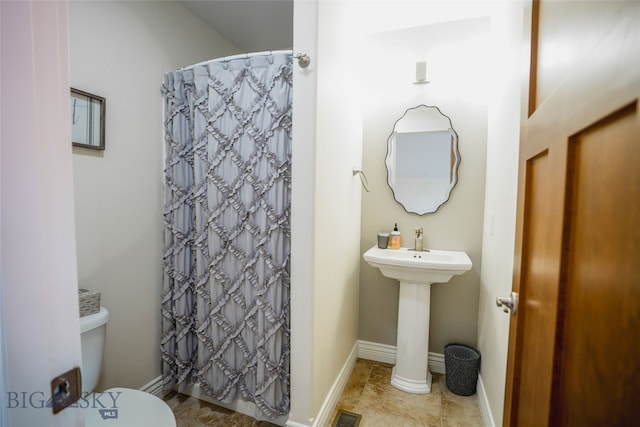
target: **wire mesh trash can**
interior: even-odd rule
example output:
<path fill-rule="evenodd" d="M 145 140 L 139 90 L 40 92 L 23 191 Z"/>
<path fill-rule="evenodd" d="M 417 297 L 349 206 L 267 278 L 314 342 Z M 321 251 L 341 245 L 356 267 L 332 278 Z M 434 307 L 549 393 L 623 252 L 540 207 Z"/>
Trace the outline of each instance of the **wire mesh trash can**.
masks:
<path fill-rule="evenodd" d="M 478 350 L 463 344 L 447 344 L 445 347 L 445 377 L 447 387 L 452 393 L 463 396 L 475 395 L 481 356 Z"/>

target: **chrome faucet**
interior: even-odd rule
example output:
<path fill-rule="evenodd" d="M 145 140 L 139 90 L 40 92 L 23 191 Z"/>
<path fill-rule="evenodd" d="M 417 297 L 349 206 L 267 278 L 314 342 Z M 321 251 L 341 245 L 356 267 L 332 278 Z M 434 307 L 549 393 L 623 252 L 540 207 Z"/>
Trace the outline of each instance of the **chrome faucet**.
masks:
<path fill-rule="evenodd" d="M 423 227 L 413 229 L 415 230 L 415 243 L 414 247 L 415 251 L 423 251 Z"/>

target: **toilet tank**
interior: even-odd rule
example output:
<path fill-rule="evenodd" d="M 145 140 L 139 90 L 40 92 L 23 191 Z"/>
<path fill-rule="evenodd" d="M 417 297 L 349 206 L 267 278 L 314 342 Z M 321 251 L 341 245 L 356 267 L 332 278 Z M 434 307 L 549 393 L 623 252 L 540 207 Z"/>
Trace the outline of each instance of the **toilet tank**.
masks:
<path fill-rule="evenodd" d="M 82 392 L 87 393 L 92 392 L 95 388 L 99 379 L 102 363 L 106 334 L 106 325 L 109 320 L 109 311 L 105 308 L 100 306 L 100 312 L 85 316 L 80 318 L 82 365 L 81 378 L 82 376 Z"/>

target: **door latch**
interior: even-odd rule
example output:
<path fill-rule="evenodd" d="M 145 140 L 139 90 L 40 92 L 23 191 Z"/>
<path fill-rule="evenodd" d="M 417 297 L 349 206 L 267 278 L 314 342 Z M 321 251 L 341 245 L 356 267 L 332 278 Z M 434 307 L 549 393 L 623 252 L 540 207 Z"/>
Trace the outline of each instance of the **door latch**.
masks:
<path fill-rule="evenodd" d="M 518 306 L 518 300 L 519 296 L 517 292 L 512 291 L 509 297 L 496 297 L 496 306 L 502 308 L 505 313 L 510 313 L 515 316 Z"/>
<path fill-rule="evenodd" d="M 80 368 L 77 367 L 55 378 L 51 382 L 51 401 L 50 401 L 53 413 L 55 414 L 79 400 L 81 391 L 81 375 Z"/>

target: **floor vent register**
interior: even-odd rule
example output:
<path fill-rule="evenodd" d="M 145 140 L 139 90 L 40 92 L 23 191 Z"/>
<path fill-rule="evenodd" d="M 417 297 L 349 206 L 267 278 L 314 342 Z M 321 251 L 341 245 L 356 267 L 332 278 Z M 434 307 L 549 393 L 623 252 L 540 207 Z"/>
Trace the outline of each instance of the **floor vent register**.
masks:
<path fill-rule="evenodd" d="M 359 424 L 361 419 L 361 415 L 353 413 L 347 411 L 339 410 L 334 420 L 332 427 L 357 427 Z"/>

